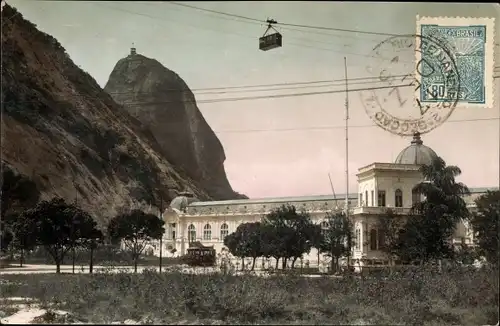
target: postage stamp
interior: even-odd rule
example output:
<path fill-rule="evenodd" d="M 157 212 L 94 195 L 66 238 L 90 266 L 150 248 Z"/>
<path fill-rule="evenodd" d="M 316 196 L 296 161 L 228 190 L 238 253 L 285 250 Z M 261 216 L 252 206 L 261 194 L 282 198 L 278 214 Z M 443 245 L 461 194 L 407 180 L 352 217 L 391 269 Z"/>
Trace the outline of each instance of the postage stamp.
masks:
<path fill-rule="evenodd" d="M 418 71 L 416 75 L 420 86 L 415 92 L 415 96 L 422 105 L 449 101 L 454 98 L 458 98 L 457 107 L 492 108 L 494 99 L 494 46 L 495 18 L 449 17 L 417 17 L 417 34 L 422 36 L 423 43 L 417 45 L 416 62 L 422 63 L 417 66 Z M 432 64 L 443 56 L 439 54 L 444 46 L 452 56 L 456 66 L 457 72 L 460 77 L 460 88 L 450 87 L 443 79 L 443 75 L 433 69 Z M 424 40 L 431 39 L 440 44 L 441 49 Z"/>

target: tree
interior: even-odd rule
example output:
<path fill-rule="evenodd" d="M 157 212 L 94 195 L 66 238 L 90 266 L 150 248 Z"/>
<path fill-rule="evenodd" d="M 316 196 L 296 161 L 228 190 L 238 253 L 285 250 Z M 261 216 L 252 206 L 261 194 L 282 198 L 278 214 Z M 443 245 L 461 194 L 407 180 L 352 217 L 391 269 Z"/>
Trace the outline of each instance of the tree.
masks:
<path fill-rule="evenodd" d="M 260 233 L 261 242 L 260 240 L 261 248 L 261 253 L 262 257 L 268 258 L 272 257 L 275 258 L 275 269 L 278 269 L 279 261 L 281 257 L 281 252 L 280 248 L 284 247 L 283 241 L 280 237 L 276 228 L 271 225 L 262 223 Z"/>
<path fill-rule="evenodd" d="M 252 257 L 252 265 L 251 270 L 253 271 L 255 266 L 256 258 L 262 255 L 261 244 L 261 222 L 255 222 L 253 223 L 245 223 L 239 226 L 237 229 L 241 234 L 241 240 L 238 246 L 242 247 L 242 251 L 246 257 Z"/>
<path fill-rule="evenodd" d="M 5 226 L 3 226 L 3 222 L 1 221 L 0 220 L 0 225 L 2 225 L 0 235 L 0 250 L 3 252 L 7 252 L 8 249 L 14 237 L 14 236 L 10 229 L 9 230 L 5 229 L 4 230 Z"/>
<path fill-rule="evenodd" d="M 485 256 L 488 262 L 495 264 L 498 264 L 499 260 L 499 235 L 500 205 L 500 190 L 495 191 L 489 191 L 475 200 L 477 211 L 473 213 L 471 223 L 475 234 L 475 238 L 481 254 Z"/>
<path fill-rule="evenodd" d="M 24 211 L 20 217 L 23 222 L 23 227 L 29 230 L 33 230 L 33 241 L 37 244 L 42 245 L 54 260 L 56 267 L 56 272 L 60 274 L 60 266 L 66 254 L 75 244 L 75 239 L 88 239 L 94 236 L 96 227 L 96 223 L 89 214 L 72 204 L 67 204 L 62 198 L 53 198 L 52 200 L 40 202 L 35 208 Z"/>
<path fill-rule="evenodd" d="M 287 247 L 288 247 L 288 254 L 292 261 L 291 268 L 294 268 L 296 262 L 298 258 L 302 257 L 305 253 L 309 253 L 311 249 L 316 243 L 316 239 L 321 238 L 321 230 L 320 226 L 313 223 L 310 218 L 309 214 L 302 212 L 296 218 L 291 221 L 291 225 L 293 232 L 291 236 L 290 242 Z"/>
<path fill-rule="evenodd" d="M 242 250 L 242 247 L 239 245 L 241 241 L 241 236 L 242 236 L 240 232 L 235 231 L 224 238 L 224 244 L 228 249 L 231 254 L 235 257 L 241 258 L 242 260 L 242 268 L 244 268 L 244 262 L 245 254 Z"/>
<path fill-rule="evenodd" d="M 95 225 L 87 224 L 86 225 L 89 229 L 82 232 L 88 235 L 84 238 L 80 238 L 78 244 L 81 247 L 86 248 L 89 252 L 89 273 L 92 274 L 93 272 L 93 258 L 94 250 L 103 242 L 104 238 L 102 231 L 96 228 Z"/>
<path fill-rule="evenodd" d="M 24 209 L 35 205 L 39 201 L 40 193 L 35 183 L 27 177 L 16 173 L 4 164 L 2 164 L 1 187 L 0 226 L 0 249 L 5 252 L 9 246 L 10 242 L 15 238 L 11 226 L 12 222 L 15 221 L 19 213 Z"/>
<path fill-rule="evenodd" d="M 400 231 L 398 235 L 398 240 L 395 251 L 401 260 L 409 262 L 417 261 L 422 264 L 434 260 L 439 260 L 445 258 L 452 258 L 454 255 L 454 249 L 449 240 L 449 226 L 440 219 L 445 210 L 440 212 L 434 207 L 432 211 L 428 211 L 426 215 L 415 215 L 409 216 L 407 221 L 404 226 Z"/>
<path fill-rule="evenodd" d="M 242 259 L 242 271 L 245 267 L 244 258 L 251 257 L 253 260 L 251 270 L 254 270 L 256 258 L 262 256 L 261 235 L 262 226 L 260 222 L 256 222 L 254 223 L 246 223 L 239 225 L 235 232 L 234 232 L 224 239 L 224 243 L 232 255 Z"/>
<path fill-rule="evenodd" d="M 380 216 L 377 222 L 377 226 L 379 238 L 379 250 L 385 253 L 391 265 L 393 261 L 395 256 L 398 256 L 399 252 L 399 237 L 405 224 L 402 216 L 398 216 L 394 213 L 392 209 L 387 209 L 384 215 Z"/>
<path fill-rule="evenodd" d="M 403 259 L 416 260 L 423 262 L 452 256 L 454 251 L 453 247 L 450 241 L 457 224 L 462 219 L 467 219 L 469 215 L 463 196 L 469 194 L 468 188 L 462 183 L 456 182 L 455 178 L 461 174 L 461 170 L 455 166 L 447 166 L 444 160 L 438 157 L 428 165 L 423 165 L 420 170 L 425 180 L 414 187 L 413 191 L 423 195 L 426 199 L 413 205 L 411 215 L 399 235 L 398 247 L 398 256 Z"/>
<path fill-rule="evenodd" d="M 22 267 L 24 260 L 24 255 L 25 251 L 31 250 L 35 247 L 37 234 L 36 235 L 35 223 L 33 223 L 22 214 L 21 214 L 11 223 L 11 229 L 14 236 L 13 239 L 12 244 L 14 248 L 20 250 L 21 253 L 20 258 L 20 266 Z"/>
<path fill-rule="evenodd" d="M 1 179 L 2 189 L 0 214 L 3 219 L 10 210 L 16 210 L 19 212 L 28 207 L 35 205 L 39 201 L 40 193 L 35 183 L 27 177 L 16 173 L 5 165 L 2 165 L 3 170 Z"/>
<path fill-rule="evenodd" d="M 128 213 L 118 215 L 111 220 L 108 225 L 108 233 L 111 238 L 116 241 L 123 241 L 124 244 L 131 252 L 134 264 L 134 271 L 137 272 L 137 265 L 139 257 L 144 250 L 148 242 L 160 239 L 163 235 L 165 231 L 163 226 L 165 222 L 157 217 L 156 215 L 146 213 L 141 210 L 135 209 Z"/>
<path fill-rule="evenodd" d="M 6 254 L 13 246 L 14 237 L 13 222 L 15 222 L 19 214 L 10 214 L 8 213 L 0 217 L 0 250 Z M 10 254 L 12 255 L 14 251 L 10 250 Z"/>
<path fill-rule="evenodd" d="M 309 252 L 319 231 L 319 229 L 312 223 L 309 215 L 304 212 L 298 212 L 294 206 L 286 205 L 279 207 L 267 214 L 264 220 L 263 225 L 265 229 L 262 234 L 265 239 L 266 247 L 261 251 L 266 255 L 276 258 L 276 268 L 281 257 L 282 261 L 282 266 L 285 270 L 287 261 L 290 257 L 295 260 L 300 257 L 305 253 Z"/>
<path fill-rule="evenodd" d="M 319 250 L 331 258 L 331 272 L 339 272 L 339 258 L 350 255 L 351 246 L 350 242 L 353 238 L 351 235 L 353 227 L 351 220 L 346 216 L 344 212 L 339 212 L 337 213 L 327 213 L 325 221 L 327 226 L 321 230 L 322 236 L 322 240 L 319 245 Z"/>

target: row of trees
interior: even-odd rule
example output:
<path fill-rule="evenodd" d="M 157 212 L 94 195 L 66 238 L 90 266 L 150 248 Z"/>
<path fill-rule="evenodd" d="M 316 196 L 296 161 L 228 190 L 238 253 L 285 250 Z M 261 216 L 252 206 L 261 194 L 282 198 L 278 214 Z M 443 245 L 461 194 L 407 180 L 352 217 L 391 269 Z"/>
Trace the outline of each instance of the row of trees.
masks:
<path fill-rule="evenodd" d="M 414 190 L 423 195 L 424 199 L 413 206 L 410 215 L 405 219 L 390 210 L 376 221 L 378 249 L 386 253 L 389 258 L 403 261 L 424 263 L 444 259 L 459 259 L 460 253 L 451 241 L 457 225 L 461 221 L 469 222 L 473 228 L 477 242 L 477 254 L 485 257 L 490 263 L 498 263 L 498 222 L 500 218 L 500 191 L 487 192 L 476 200 L 476 210 L 471 215 L 462 196 L 470 194 L 469 189 L 463 184 L 456 181 L 456 177 L 462 173 L 457 166 L 449 166 L 439 157 L 430 164 L 421 167 L 424 181 L 415 186 Z M 315 225 L 306 212 L 299 212 L 292 206 L 282 206 L 269 214 L 260 222 L 242 224 L 224 240 L 225 245 L 233 256 L 244 258 L 253 258 L 253 268 L 257 257 L 276 258 L 276 268 L 280 259 L 285 268 L 287 260 L 292 260 L 292 267 L 298 258 L 309 252 L 313 247 L 331 258 L 331 271 L 338 271 L 340 258 L 344 257 L 349 259 L 356 242 L 352 222 L 343 212 L 328 213 L 322 225 Z"/>
<path fill-rule="evenodd" d="M 283 270 L 290 259 L 293 268 L 297 260 L 314 248 L 332 258 L 332 269 L 337 271 L 339 259 L 349 253 L 353 244 L 352 226 L 350 220 L 342 213 L 327 215 L 326 222 L 321 225 L 314 224 L 307 212 L 298 212 L 294 206 L 282 206 L 268 214 L 262 222 L 246 223 L 239 225 L 235 232 L 230 234 L 224 239 L 224 243 L 232 255 L 241 258 L 244 265 L 244 258 L 253 258 L 252 269 L 253 271 L 257 257 L 274 258 L 276 262 L 276 270 L 281 259 Z"/>
<path fill-rule="evenodd" d="M 135 271 L 137 271 L 137 262 L 149 241 L 156 239 L 160 239 L 165 231 L 163 227 L 164 222 L 155 215 L 146 213 L 140 210 L 133 210 L 127 213 L 121 214 L 111 219 L 104 233 L 98 229 L 95 220 L 87 213 L 73 204 L 69 204 L 60 198 L 53 198 L 52 200 L 39 202 L 34 208 L 25 210 L 14 219 L 8 220 L 3 231 L 2 244 L 2 250 L 12 249 L 21 252 L 21 264 L 22 264 L 24 252 L 29 251 L 41 245 L 53 259 L 56 266 L 56 272 L 60 273 L 60 266 L 68 252 L 81 248 L 86 249 L 90 252 L 89 267 L 91 274 L 93 269 L 93 253 L 97 246 L 105 242 L 118 243 L 122 241 L 132 256 Z"/>
<path fill-rule="evenodd" d="M 0 231 L 0 248 L 2 252 L 15 251 L 20 252 L 20 259 L 22 264 L 25 252 L 33 249 L 38 246 L 42 246 L 53 259 L 58 273 L 60 272 L 60 266 L 68 252 L 73 251 L 73 257 L 75 249 L 81 248 L 89 250 L 89 268 L 91 273 L 93 268 L 93 253 L 97 246 L 105 242 L 116 243 L 122 241 L 132 255 L 135 271 L 137 271 L 137 263 L 140 255 L 150 240 L 160 239 L 165 231 L 163 227 L 164 222 L 155 215 L 147 213 L 137 209 L 124 212 L 111 219 L 104 230 L 100 230 L 91 215 L 72 203 L 66 203 L 62 198 L 54 198 L 50 200 L 39 201 L 40 195 L 35 183 L 26 177 L 15 173 L 9 169 L 4 169 L 2 175 L 2 185 Z"/>

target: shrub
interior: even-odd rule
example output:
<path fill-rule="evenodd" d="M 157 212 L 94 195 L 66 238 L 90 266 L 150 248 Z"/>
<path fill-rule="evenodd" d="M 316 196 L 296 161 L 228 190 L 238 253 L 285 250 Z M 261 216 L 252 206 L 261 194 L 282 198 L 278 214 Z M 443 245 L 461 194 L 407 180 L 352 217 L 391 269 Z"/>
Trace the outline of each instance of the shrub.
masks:
<path fill-rule="evenodd" d="M 448 270 L 439 273 L 432 269 L 423 267 L 419 269 L 404 269 L 383 277 L 361 277 L 357 276 L 308 278 L 297 275 L 272 275 L 266 278 L 249 275 L 240 276 L 219 274 L 203 275 L 183 274 L 179 272 L 158 273 L 151 270 L 138 274 L 105 272 L 92 275 L 43 274 L 29 275 L 4 275 L 9 285 L 0 285 L 3 296 L 21 296 L 37 298 L 43 302 L 81 317 L 89 322 L 106 323 L 131 319 L 138 321 L 147 317 L 150 322 L 159 323 L 179 322 L 179 320 L 218 321 L 224 323 L 259 323 L 348 324 L 352 323 L 429 325 L 446 324 L 495 324 L 498 319 L 498 269 L 484 268 L 479 270 L 465 269 Z"/>

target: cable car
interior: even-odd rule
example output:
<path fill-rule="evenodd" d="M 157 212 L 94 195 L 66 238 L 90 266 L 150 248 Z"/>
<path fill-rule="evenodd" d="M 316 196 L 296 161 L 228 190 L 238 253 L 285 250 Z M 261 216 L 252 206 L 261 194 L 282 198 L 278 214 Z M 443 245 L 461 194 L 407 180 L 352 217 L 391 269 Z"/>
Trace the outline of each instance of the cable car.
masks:
<path fill-rule="evenodd" d="M 263 36 L 259 38 L 259 49 L 263 51 L 267 51 L 282 46 L 282 36 L 272 25 L 278 23 L 274 20 L 270 19 L 267 20 L 268 26 Z M 271 29 L 275 31 L 275 33 L 267 35 L 266 35 Z"/>

